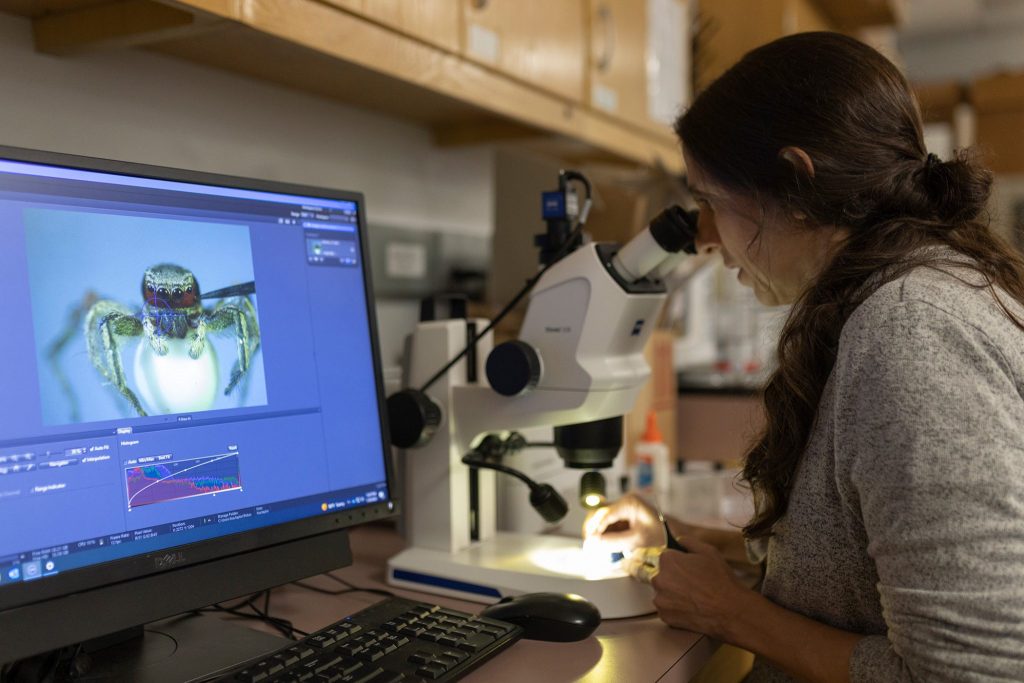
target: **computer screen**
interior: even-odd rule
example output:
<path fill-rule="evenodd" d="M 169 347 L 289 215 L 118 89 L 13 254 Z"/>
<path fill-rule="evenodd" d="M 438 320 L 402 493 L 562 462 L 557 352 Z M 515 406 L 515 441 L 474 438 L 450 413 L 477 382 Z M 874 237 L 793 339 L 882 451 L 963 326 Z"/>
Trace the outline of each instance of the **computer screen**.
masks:
<path fill-rule="evenodd" d="M 382 412 L 381 385 L 360 195 L 0 148 L 0 390 L 0 611 L 184 564 L 388 514 L 393 510 Z M 203 548 L 200 553 L 173 552 L 183 548 Z"/>

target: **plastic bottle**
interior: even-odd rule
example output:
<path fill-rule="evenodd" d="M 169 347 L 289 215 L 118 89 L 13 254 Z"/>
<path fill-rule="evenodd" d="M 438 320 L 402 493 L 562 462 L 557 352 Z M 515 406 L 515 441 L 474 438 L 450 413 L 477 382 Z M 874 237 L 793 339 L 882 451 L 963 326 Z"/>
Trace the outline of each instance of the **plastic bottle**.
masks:
<path fill-rule="evenodd" d="M 656 414 L 648 412 L 645 433 L 635 447 L 632 478 L 634 491 L 655 503 L 661 509 L 666 508 L 669 503 L 671 480 L 670 481 L 669 450 L 658 428 Z"/>

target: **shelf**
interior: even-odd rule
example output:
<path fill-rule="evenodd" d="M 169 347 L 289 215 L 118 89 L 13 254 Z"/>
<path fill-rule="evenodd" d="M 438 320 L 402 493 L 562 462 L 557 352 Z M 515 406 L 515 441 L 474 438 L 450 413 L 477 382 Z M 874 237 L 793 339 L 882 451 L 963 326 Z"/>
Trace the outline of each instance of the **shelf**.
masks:
<path fill-rule="evenodd" d="M 70 56 L 87 50 L 138 47 L 258 78 L 420 123 L 432 128 L 438 145 L 461 145 L 514 139 L 521 146 L 538 148 L 569 161 L 615 161 L 641 165 L 660 164 L 678 173 L 683 165 L 676 141 L 667 127 L 663 134 L 622 121 L 470 61 L 442 47 L 400 33 L 339 8 L 313 0 L 186 0 L 170 4 L 139 0 L 100 3 L 93 0 L 0 0 L 0 11 L 31 17 L 38 51 Z"/>
<path fill-rule="evenodd" d="M 844 31 L 853 31 L 874 26 L 893 25 L 901 23 L 905 13 L 905 0 L 813 0 L 838 29 Z"/>

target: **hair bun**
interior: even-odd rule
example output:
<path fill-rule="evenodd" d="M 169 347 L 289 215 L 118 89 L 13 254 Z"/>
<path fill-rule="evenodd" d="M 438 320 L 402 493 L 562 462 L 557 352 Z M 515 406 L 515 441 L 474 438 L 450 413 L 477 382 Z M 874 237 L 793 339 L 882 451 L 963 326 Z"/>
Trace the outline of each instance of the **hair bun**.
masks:
<path fill-rule="evenodd" d="M 974 162 L 967 150 L 958 150 L 954 158 L 948 161 L 942 161 L 932 153 L 925 159 L 924 180 L 928 196 L 934 212 L 940 220 L 954 224 L 961 224 L 977 219 L 985 209 L 990 195 L 993 178 L 991 172 Z"/>

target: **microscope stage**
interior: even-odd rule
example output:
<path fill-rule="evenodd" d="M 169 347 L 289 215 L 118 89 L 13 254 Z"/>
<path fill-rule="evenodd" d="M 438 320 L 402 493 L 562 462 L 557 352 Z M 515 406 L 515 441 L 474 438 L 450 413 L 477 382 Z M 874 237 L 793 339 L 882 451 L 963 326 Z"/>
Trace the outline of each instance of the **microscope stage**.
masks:
<path fill-rule="evenodd" d="M 583 551 L 579 538 L 498 532 L 493 538 L 473 544 L 464 550 L 455 553 L 419 548 L 408 548 L 388 561 L 388 581 L 391 585 L 483 603 L 492 603 L 503 597 L 535 592 L 577 593 L 596 605 L 604 618 L 621 618 L 653 613 L 653 589 L 630 577 L 609 557 L 595 557 Z"/>

